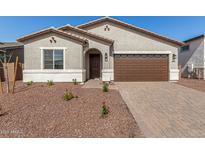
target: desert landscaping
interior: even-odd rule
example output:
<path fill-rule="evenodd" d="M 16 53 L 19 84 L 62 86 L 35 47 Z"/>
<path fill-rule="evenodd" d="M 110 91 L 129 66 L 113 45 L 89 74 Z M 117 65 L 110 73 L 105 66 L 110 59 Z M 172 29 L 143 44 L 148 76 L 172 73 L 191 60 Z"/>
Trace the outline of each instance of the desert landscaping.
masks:
<path fill-rule="evenodd" d="M 50 86 L 46 83 L 25 83 L 17 81 L 14 94 L 6 94 L 0 95 L 1 116 L 0 117 L 0 137 L 73 137 L 143 137 L 143 135 L 124 101 L 117 90 L 113 90 L 109 89 L 109 91 L 104 93 L 102 89 L 88 88 L 82 88 L 82 85 L 75 85 L 72 83 L 56 83 Z M 64 100 L 64 96 L 66 89 L 74 95 L 74 98 L 68 101 Z M 103 104 L 107 106 L 110 112 L 104 117 L 102 115 L 102 108 Z"/>

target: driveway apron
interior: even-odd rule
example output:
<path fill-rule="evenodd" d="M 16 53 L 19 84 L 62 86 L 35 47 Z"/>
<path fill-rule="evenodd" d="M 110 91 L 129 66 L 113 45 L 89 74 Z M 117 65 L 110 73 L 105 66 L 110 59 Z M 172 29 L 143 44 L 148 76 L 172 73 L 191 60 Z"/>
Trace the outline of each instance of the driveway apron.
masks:
<path fill-rule="evenodd" d="M 119 82 L 115 84 L 119 90 L 121 95 L 128 106 L 136 121 L 146 137 L 205 137 L 205 93 L 192 89 L 181 86 L 173 83 L 165 82 Z"/>

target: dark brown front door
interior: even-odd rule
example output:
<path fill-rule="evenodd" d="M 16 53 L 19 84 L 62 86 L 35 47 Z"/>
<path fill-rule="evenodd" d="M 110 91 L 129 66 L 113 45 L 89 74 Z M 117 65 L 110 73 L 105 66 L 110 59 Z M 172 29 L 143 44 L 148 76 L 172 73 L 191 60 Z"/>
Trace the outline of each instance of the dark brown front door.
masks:
<path fill-rule="evenodd" d="M 100 54 L 91 54 L 89 55 L 90 63 L 90 79 L 99 78 L 100 76 Z"/>

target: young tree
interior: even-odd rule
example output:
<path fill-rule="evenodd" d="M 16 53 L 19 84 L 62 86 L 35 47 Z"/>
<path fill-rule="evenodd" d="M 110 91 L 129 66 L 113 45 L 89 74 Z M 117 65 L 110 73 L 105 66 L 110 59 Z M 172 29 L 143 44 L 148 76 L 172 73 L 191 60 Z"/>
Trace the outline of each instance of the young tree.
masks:
<path fill-rule="evenodd" d="M 4 70 L 5 81 L 7 89 L 7 93 L 9 93 L 10 89 L 9 91 L 9 84 L 8 69 L 8 64 L 10 61 L 12 56 L 11 52 L 10 54 L 5 51 L 7 50 L 0 50 L 0 63 L 2 64 L 3 72 Z"/>

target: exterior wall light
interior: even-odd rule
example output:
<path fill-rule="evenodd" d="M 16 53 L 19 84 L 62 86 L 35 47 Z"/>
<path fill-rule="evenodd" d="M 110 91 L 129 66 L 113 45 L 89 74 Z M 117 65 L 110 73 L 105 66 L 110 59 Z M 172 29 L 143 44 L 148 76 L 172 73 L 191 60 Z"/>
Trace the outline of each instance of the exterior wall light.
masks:
<path fill-rule="evenodd" d="M 172 58 L 172 62 L 175 62 L 176 60 L 176 54 L 173 54 Z"/>
<path fill-rule="evenodd" d="M 105 53 L 105 62 L 108 62 L 108 55 L 109 54 Z"/>

